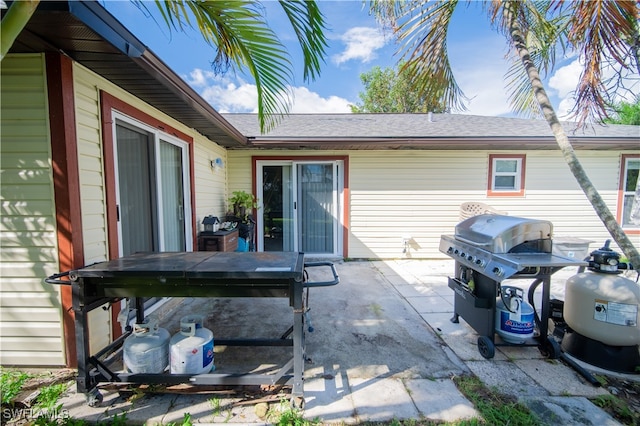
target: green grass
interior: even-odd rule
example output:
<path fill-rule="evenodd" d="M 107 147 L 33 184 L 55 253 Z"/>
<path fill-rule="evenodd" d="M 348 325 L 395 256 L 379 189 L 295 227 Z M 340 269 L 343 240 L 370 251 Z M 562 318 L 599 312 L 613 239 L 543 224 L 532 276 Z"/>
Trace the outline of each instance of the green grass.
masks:
<path fill-rule="evenodd" d="M 319 419 L 309 420 L 304 419 L 302 411 L 291 407 L 289 400 L 282 400 L 279 405 L 271 407 L 267 415 L 267 421 L 272 424 L 280 426 L 307 426 L 320 425 L 322 424 Z"/>
<path fill-rule="evenodd" d="M 640 415 L 632 410 L 625 401 L 613 395 L 601 395 L 590 400 L 595 404 L 595 405 L 603 409 L 614 413 L 617 420 L 626 425 L 640 425 Z"/>
<path fill-rule="evenodd" d="M 26 380 L 32 376 L 24 372 L 2 369 L 0 375 L 0 389 L 2 405 L 11 405 L 14 399 L 20 392 Z"/>
<path fill-rule="evenodd" d="M 67 389 L 68 387 L 68 383 L 61 383 L 43 387 L 40 392 L 36 400 L 36 405 L 40 407 L 47 408 L 53 408 L 56 406 L 57 402 Z"/>
<path fill-rule="evenodd" d="M 488 388 L 476 377 L 471 375 L 465 375 L 453 378 L 453 380 L 460 392 L 473 403 L 481 417 L 446 424 L 453 426 L 479 426 L 505 424 L 512 426 L 538 426 L 539 422 L 528 409 L 514 398 Z M 40 408 L 44 414 L 31 424 L 40 425 L 89 426 L 87 421 L 69 418 L 47 418 L 48 413 L 63 413 L 62 407 L 57 403 L 68 387 L 68 383 L 46 386 L 41 389 L 34 406 Z M 272 405 L 267 413 L 267 421 L 274 425 L 285 426 L 313 426 L 322 424 L 320 419 L 308 420 L 303 417 L 303 412 L 292 407 L 288 400 L 283 400 L 278 404 Z M 26 380 L 33 376 L 25 372 L 2 370 L 2 401 L 10 403 L 20 392 Z M 609 395 L 595 398 L 593 402 L 603 408 L 613 409 L 618 414 L 617 418 L 625 424 L 640 424 L 640 418 L 621 399 Z M 363 422 L 363 426 L 425 426 L 442 425 L 442 423 L 423 419 L 396 420 L 384 422 Z M 98 424 L 99 426 L 116 425 L 123 425 L 127 424 L 126 413 L 120 413 Z M 168 423 L 166 426 L 193 426 L 190 413 L 185 413 L 182 421 Z M 222 414 L 223 408 L 219 398 L 212 398 L 210 402 L 215 416 Z"/>
<path fill-rule="evenodd" d="M 454 378 L 454 382 L 463 395 L 472 402 L 484 420 L 484 422 L 479 422 L 476 420 L 470 423 L 466 423 L 462 422 L 457 424 L 464 425 L 484 424 L 495 425 L 526 426 L 540 425 L 540 423 L 533 415 L 528 408 L 521 404 L 513 397 L 507 396 L 489 389 L 475 376 L 460 376 Z"/>

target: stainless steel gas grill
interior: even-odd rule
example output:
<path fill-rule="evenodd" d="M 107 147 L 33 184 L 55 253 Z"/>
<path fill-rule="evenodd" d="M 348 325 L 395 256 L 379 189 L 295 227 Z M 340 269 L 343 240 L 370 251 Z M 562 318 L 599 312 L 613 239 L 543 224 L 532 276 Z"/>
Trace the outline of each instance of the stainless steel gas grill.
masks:
<path fill-rule="evenodd" d="M 449 278 L 449 286 L 455 292 L 453 322 L 458 323 L 460 315 L 478 334 L 478 350 L 484 358 L 492 358 L 495 354 L 495 345 L 507 343 L 501 340 L 496 343 L 496 306 L 500 299 L 502 281 L 520 279 L 533 280 L 528 289 L 528 301 L 534 306 L 533 296 L 537 287 L 542 283 L 542 305 L 534 308 L 536 333 L 522 345 L 537 345 L 543 354 L 551 358 L 557 358 L 560 354 L 560 346 L 553 338 L 548 336 L 548 322 L 550 310 L 550 283 L 551 275 L 566 266 L 585 266 L 585 262 L 552 254 L 552 224 L 548 221 L 501 215 L 485 214 L 465 219 L 456 226 L 454 235 L 442 235 L 439 250 L 455 260 L 455 276 Z"/>

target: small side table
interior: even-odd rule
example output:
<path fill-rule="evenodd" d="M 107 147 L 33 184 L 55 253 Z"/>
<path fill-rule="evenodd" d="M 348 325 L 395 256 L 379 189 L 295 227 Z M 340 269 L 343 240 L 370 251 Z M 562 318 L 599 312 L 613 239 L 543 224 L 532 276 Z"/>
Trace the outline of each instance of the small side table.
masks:
<path fill-rule="evenodd" d="M 198 237 L 198 251 L 211 251 L 234 252 L 238 247 L 238 241 L 239 233 L 237 228 L 231 231 L 224 231 L 222 230 L 211 233 L 201 232 Z"/>

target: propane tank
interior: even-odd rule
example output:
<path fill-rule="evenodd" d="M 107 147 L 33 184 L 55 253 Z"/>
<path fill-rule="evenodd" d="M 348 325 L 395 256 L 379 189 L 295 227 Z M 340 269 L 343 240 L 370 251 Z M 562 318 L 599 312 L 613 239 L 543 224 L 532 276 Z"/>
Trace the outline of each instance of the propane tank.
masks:
<path fill-rule="evenodd" d="M 129 372 L 139 374 L 158 374 L 163 372 L 167 367 L 169 363 L 169 344 L 170 334 L 166 329 L 158 327 L 157 320 L 145 318 L 144 323 L 135 323 L 132 334 L 126 338 L 123 347 L 123 359 L 125 367 Z"/>
<path fill-rule="evenodd" d="M 509 343 L 516 344 L 521 344 L 525 343 L 527 339 L 533 337 L 534 327 L 534 311 L 531 305 L 530 305 L 523 300 L 523 291 L 521 288 L 509 286 L 502 286 L 500 290 L 500 296 L 496 301 L 496 315 L 495 326 L 497 334 L 504 340 Z"/>
<path fill-rule="evenodd" d="M 632 346 L 640 344 L 639 308 L 640 304 L 640 287 L 636 282 L 619 275 L 619 254 L 609 248 L 610 240 L 607 240 L 604 247 L 591 253 L 592 259 L 589 263 L 589 272 L 581 272 L 569 278 L 566 283 L 563 313 L 566 324 L 574 331 L 584 336 L 610 346 Z"/>
<path fill-rule="evenodd" d="M 180 324 L 180 331 L 171 338 L 170 345 L 170 370 L 171 374 L 201 374 L 210 372 L 213 368 L 214 354 L 214 350 L 213 333 L 208 329 L 203 327 L 203 321 L 202 316 L 196 315 L 181 317 Z"/>

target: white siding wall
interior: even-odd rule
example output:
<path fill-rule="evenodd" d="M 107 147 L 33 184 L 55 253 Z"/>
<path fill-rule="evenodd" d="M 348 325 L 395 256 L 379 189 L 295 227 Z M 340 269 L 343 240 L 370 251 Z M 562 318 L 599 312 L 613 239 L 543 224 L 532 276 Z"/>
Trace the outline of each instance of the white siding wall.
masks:
<path fill-rule="evenodd" d="M 352 258 L 446 258 L 437 250 L 441 234 L 452 234 L 459 219 L 459 205 L 466 201 L 481 201 L 512 215 L 548 220 L 554 224 L 554 234 L 558 237 L 569 236 L 593 241 L 591 249 L 599 248 L 609 236 L 558 151 L 520 151 L 511 153 L 526 154 L 525 196 L 519 197 L 486 197 L 489 154 L 506 153 L 499 151 L 306 151 L 279 151 L 267 153 L 263 151 L 230 151 L 229 156 L 229 191 L 240 189 L 251 190 L 251 155 L 349 155 L 350 196 L 348 256 Z M 594 152 L 578 151 L 578 155 L 587 173 L 615 215 L 616 207 L 621 152 Z M 402 254 L 402 238 L 405 234 L 411 237 L 409 255 Z"/>
<path fill-rule="evenodd" d="M 2 140 L 0 147 L 2 162 L 1 169 L 0 274 L 2 282 L 0 288 L 0 365 L 65 365 L 59 288 L 43 283 L 43 278 L 58 271 L 56 230 L 47 103 L 47 93 L 44 56 L 37 54 L 26 55 L 9 55 L 2 61 L 0 94 L 2 99 L 0 117 Z"/>
<path fill-rule="evenodd" d="M 196 187 L 196 198 L 195 202 L 196 208 L 196 223 L 199 230 L 203 230 L 202 220 L 205 216 L 212 215 L 220 218 L 226 214 L 226 184 L 228 168 L 226 150 L 218 145 L 201 136 L 195 139 L 195 156 L 194 160 Z M 213 168 L 210 163 L 217 158 L 221 158 L 224 165 L 220 168 Z"/>
<path fill-rule="evenodd" d="M 231 151 L 227 154 L 229 162 L 228 170 L 227 174 L 228 178 L 228 198 L 232 193 L 234 191 L 239 191 L 243 190 L 249 193 L 252 193 L 252 160 L 251 162 L 252 155 L 258 155 L 262 156 L 270 154 L 263 151 L 258 152 L 248 151 Z M 273 155 L 281 154 L 281 150 L 276 153 L 273 153 Z"/>
<path fill-rule="evenodd" d="M 103 90 L 136 108 L 194 138 L 195 204 L 195 225 L 200 227 L 203 217 L 210 214 L 223 215 L 225 191 L 225 168 L 218 170 L 211 169 L 210 162 L 220 156 L 226 165 L 226 158 L 224 149 L 163 113 L 153 108 L 77 63 L 74 63 L 74 79 L 80 174 L 81 202 L 85 260 L 87 264 L 105 260 L 109 257 L 107 239 L 106 195 L 100 113 L 100 91 Z M 111 339 L 111 315 L 109 310 L 96 309 L 89 314 L 89 324 L 91 336 L 90 349 L 94 351 L 106 345 Z"/>
<path fill-rule="evenodd" d="M 101 134 L 99 92 L 103 90 L 142 111 L 162 121 L 193 138 L 194 142 L 195 204 L 196 225 L 200 226 L 204 215 L 223 215 L 224 211 L 227 164 L 226 152 L 223 148 L 191 129 L 163 113 L 151 107 L 123 90 L 78 64 L 74 64 L 74 76 L 76 91 L 76 101 L 81 187 L 82 194 L 83 230 L 85 242 L 85 259 L 88 264 L 108 258 L 106 240 L 106 208 L 102 154 L 103 150 Z M 224 165 L 223 169 L 213 169 L 210 163 L 217 158 L 222 158 Z"/>

